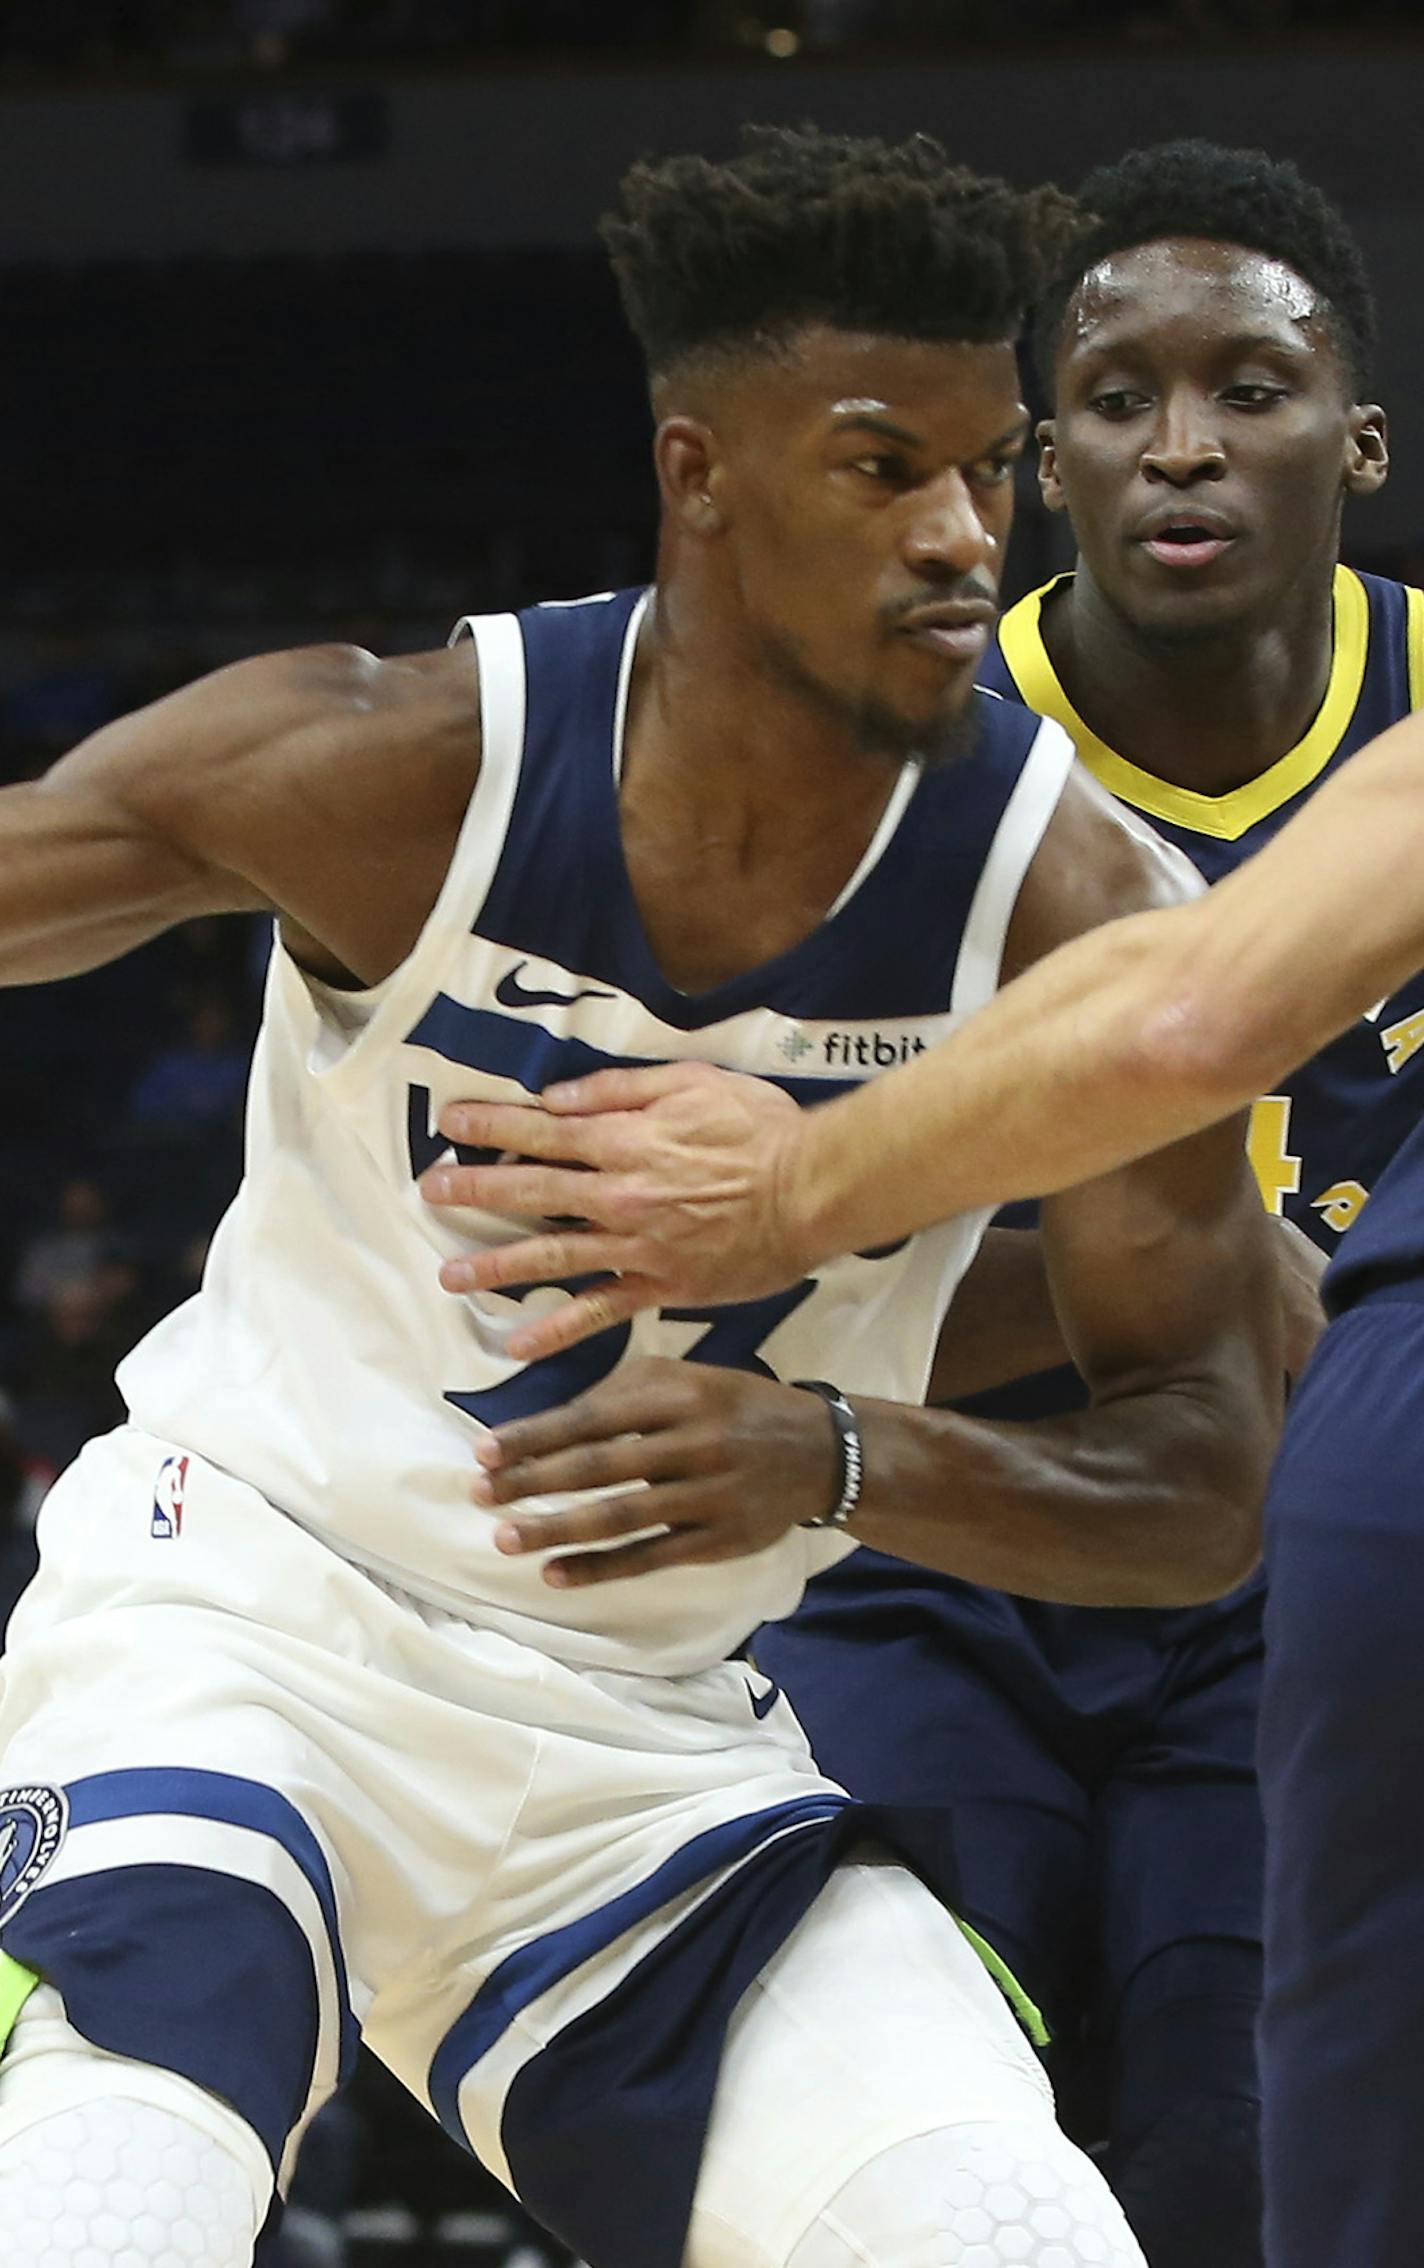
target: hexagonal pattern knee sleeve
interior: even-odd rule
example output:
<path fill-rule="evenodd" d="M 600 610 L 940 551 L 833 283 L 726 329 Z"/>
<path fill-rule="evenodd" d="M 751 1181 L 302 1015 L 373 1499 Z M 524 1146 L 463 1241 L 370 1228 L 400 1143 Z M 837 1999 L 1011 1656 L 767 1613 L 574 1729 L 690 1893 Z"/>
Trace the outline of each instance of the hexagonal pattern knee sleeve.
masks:
<path fill-rule="evenodd" d="M 94 2100 L 43 2117 L 0 2145 L 0 2258 L 7 2268 L 249 2268 L 256 2236 L 252 2183 L 248 2170 L 215 2140 L 171 2110 L 120 2097 Z"/>
<path fill-rule="evenodd" d="M 834 2197 L 793 2251 L 787 2268 L 1145 2268 L 1142 2255 L 1113 2196 L 1092 2164 L 1047 2120 L 1031 2127 L 988 2122 L 943 2129 L 894 2146 L 863 2168 Z"/>

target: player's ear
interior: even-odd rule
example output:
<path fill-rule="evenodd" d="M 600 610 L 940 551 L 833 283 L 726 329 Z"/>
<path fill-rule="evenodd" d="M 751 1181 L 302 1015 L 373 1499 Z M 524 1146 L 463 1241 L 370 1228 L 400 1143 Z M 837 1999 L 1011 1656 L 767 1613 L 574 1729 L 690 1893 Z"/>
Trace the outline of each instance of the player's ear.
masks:
<path fill-rule="evenodd" d="M 1355 496 L 1368 496 L 1377 492 L 1387 478 L 1389 467 L 1387 422 L 1384 410 L 1378 404 L 1356 404 L 1351 411 L 1345 470 L 1346 493 Z"/>
<path fill-rule="evenodd" d="M 673 415 L 659 423 L 654 442 L 654 458 L 665 513 L 690 535 L 703 537 L 719 533 L 725 523 L 719 495 L 724 482 L 715 433 L 707 423 L 686 415 Z"/>
<path fill-rule="evenodd" d="M 1040 421 L 1035 430 L 1039 453 L 1038 476 L 1041 495 L 1047 510 L 1061 512 L 1067 509 L 1058 478 L 1056 459 L 1055 422 L 1051 417 Z"/>

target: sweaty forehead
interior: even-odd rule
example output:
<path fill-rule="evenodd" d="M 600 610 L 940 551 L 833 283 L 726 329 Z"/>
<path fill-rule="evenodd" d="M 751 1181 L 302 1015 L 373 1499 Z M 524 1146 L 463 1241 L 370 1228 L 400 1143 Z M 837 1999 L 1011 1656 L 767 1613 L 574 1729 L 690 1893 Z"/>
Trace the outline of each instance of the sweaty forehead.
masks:
<path fill-rule="evenodd" d="M 975 401 L 1016 391 L 1017 367 L 1012 341 L 976 342 L 924 340 L 853 331 L 817 324 L 797 332 L 773 363 L 761 365 L 763 373 L 785 395 L 812 413 L 849 400 L 928 405 L 945 399 Z"/>
<path fill-rule="evenodd" d="M 1286 262 L 1247 248 L 1214 240 L 1181 237 L 1157 240 L 1106 256 L 1083 275 L 1070 302 L 1062 338 L 1063 352 L 1088 351 L 1169 325 L 1188 323 L 1201 336 L 1253 336 L 1301 342 L 1304 326 L 1321 324 L 1327 311 L 1321 295 Z"/>

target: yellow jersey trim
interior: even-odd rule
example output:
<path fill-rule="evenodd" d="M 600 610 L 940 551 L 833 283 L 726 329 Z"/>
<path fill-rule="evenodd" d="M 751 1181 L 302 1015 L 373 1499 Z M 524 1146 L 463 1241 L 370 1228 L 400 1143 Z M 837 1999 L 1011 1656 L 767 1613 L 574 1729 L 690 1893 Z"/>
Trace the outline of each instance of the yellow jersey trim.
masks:
<path fill-rule="evenodd" d="M 1221 796 L 1208 796 L 1159 779 L 1108 747 L 1079 717 L 1057 677 L 1042 638 L 1040 625 L 1043 600 L 1067 578 L 1059 577 L 1019 601 L 999 622 L 999 642 L 1003 658 L 1027 706 L 1059 723 L 1068 731 L 1084 764 L 1109 792 L 1150 817 L 1168 820 L 1198 834 L 1233 841 L 1310 786 L 1336 752 L 1360 698 L 1368 654 L 1369 608 L 1364 586 L 1350 569 L 1337 565 L 1333 586 L 1333 659 L 1322 707 L 1300 742 L 1257 778 Z M 1416 706 L 1424 706 L 1424 593 L 1409 592 L 1410 695 Z"/>
<path fill-rule="evenodd" d="M 1409 697 L 1411 710 L 1424 708 L 1424 591 L 1411 587 L 1406 590 L 1407 614 L 1406 640 L 1407 644 Z"/>

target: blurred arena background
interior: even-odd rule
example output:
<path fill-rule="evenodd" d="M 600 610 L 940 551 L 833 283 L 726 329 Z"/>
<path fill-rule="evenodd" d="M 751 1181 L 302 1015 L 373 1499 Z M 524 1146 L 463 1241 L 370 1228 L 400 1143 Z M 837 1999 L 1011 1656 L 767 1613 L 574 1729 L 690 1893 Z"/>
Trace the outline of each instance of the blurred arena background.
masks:
<path fill-rule="evenodd" d="M 1124 145 L 1191 131 L 1292 156 L 1347 209 L 1373 266 L 1382 310 L 1380 396 L 1392 411 L 1397 466 L 1384 498 L 1346 532 L 1354 563 L 1424 582 L 1424 299 L 1416 285 L 1421 203 L 1416 106 L 1424 29 L 1414 0 L 698 0 L 0 0 L 0 492 L 0 778 L 29 776 L 106 719 L 220 662 L 270 646 L 337 637 L 392 651 L 439 642 L 457 613 L 631 582 L 650 568 L 653 504 L 639 376 L 592 230 L 619 171 L 640 150 L 728 146 L 747 117 L 898 134 L 923 127 L 980 168 L 1068 183 Z M 260 923 L 199 924 L 65 990 L 0 993 L 0 1618 L 29 1574 L 37 1499 L 87 1436 L 118 1418 L 112 1365 L 146 1323 L 197 1282 L 208 1234 L 239 1173 L 241 1095 L 267 940 Z M 557 2253 L 369 2067 L 348 2102 L 315 2129 L 284 2263 L 534 2268 Z M 1010 596 L 1059 565 L 1062 536 L 1025 480 Z"/>

